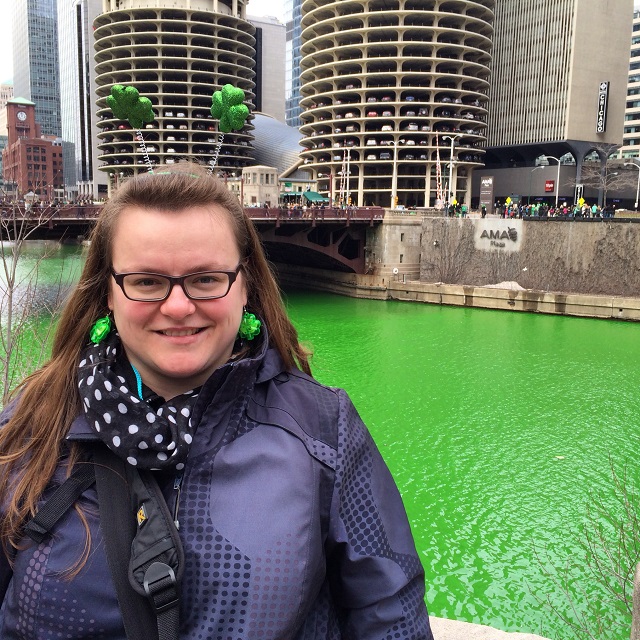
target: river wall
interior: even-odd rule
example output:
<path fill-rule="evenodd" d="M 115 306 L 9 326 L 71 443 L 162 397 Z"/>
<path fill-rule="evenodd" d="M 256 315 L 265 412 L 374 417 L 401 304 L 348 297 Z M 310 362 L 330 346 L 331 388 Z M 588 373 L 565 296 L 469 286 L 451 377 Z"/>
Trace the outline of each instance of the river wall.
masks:
<path fill-rule="evenodd" d="M 428 283 L 407 279 L 405 275 L 400 273 L 387 276 L 365 275 L 329 271 L 281 264 L 276 266 L 277 276 L 281 285 L 328 292 L 351 297 L 384 300 L 392 300 L 461 306 L 509 311 L 532 312 L 571 316 L 640 321 L 640 297 L 631 297 L 577 294 L 514 289 L 510 282 L 501 287 L 478 287 L 467 285 L 451 285 L 440 283 Z"/>
<path fill-rule="evenodd" d="M 368 230 L 365 251 L 366 274 L 341 273 L 297 266 L 277 265 L 281 284 L 331 292 L 349 296 L 385 300 L 390 299 L 483 308 L 640 321 L 640 219 L 572 221 L 552 219 L 533 220 L 503 219 L 496 217 L 444 218 L 425 211 L 423 215 L 387 211 L 383 224 Z"/>
<path fill-rule="evenodd" d="M 521 288 L 534 291 L 629 297 L 640 296 L 640 221 L 595 220 L 590 221 L 526 220 L 491 218 L 425 218 L 422 222 L 422 231 L 419 282 L 438 282 L 479 287 L 507 282 L 517 283 Z"/>

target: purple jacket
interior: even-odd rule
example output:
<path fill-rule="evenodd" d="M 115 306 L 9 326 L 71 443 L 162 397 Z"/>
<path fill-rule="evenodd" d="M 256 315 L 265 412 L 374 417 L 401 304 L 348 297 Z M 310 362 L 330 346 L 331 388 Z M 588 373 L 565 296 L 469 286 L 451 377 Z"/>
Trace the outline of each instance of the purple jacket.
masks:
<path fill-rule="evenodd" d="M 214 373 L 200 391 L 193 414 L 199 421 L 179 494 L 170 480 L 164 492 L 171 510 L 177 507 L 187 564 L 181 590 L 181 640 L 275 640 L 402 639 L 433 640 L 424 601 L 424 577 L 399 493 L 367 430 L 345 392 L 322 385 L 299 371 L 286 372 L 276 352 L 264 349 L 260 356 L 225 365 Z M 13 579 L 0 612 L 0 637 L 4 640 L 52 640 L 62 637 L 125 640 L 123 625 L 104 550 L 95 485 L 79 499 L 91 531 L 91 553 L 85 568 L 71 580 L 62 574 L 79 556 L 86 535 L 75 509 L 63 516 L 50 540 L 18 552 Z M 69 440 L 88 441 L 96 438 L 82 416 L 72 424 Z M 65 477 L 61 466 L 58 481 Z"/>

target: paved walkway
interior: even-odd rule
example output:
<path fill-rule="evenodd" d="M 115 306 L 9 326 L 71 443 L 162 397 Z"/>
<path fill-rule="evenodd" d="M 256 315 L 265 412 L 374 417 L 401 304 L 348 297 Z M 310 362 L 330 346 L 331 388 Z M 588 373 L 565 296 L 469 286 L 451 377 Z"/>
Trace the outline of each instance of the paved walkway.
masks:
<path fill-rule="evenodd" d="M 548 640 L 537 635 L 520 633 L 509 633 L 497 630 L 487 626 L 434 617 L 430 617 L 431 625 L 435 640 Z"/>

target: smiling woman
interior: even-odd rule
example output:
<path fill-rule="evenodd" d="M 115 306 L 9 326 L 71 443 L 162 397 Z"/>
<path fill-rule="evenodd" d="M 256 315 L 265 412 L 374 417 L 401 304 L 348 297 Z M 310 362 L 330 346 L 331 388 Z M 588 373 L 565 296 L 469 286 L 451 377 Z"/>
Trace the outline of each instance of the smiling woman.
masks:
<path fill-rule="evenodd" d="M 25 381 L 19 398 L 0 419 L 0 541 L 11 554 L 14 575 L 3 602 L 0 636 L 37 640 L 60 634 L 80 640 L 102 635 L 117 640 L 150 637 L 128 628 L 147 613 L 166 639 L 293 638 L 300 640 L 339 640 L 356 634 L 362 640 L 383 638 L 433 640 L 424 601 L 424 577 L 400 494 L 368 431 L 345 392 L 316 382 L 285 307 L 256 230 L 236 196 L 203 166 L 181 162 L 156 173 L 140 174 L 124 182 L 103 207 L 92 233 L 84 270 L 59 322 L 50 362 Z M 94 479 L 73 497 L 77 508 L 61 515 L 40 545 L 22 529 L 40 505 L 71 469 L 72 479 L 92 468 Z M 147 514 L 161 509 L 172 532 L 153 547 Z M 141 547 L 146 560 L 135 586 L 128 581 L 129 556 Z M 119 517 L 107 517 L 113 497 L 124 508 Z M 79 608 L 91 610 L 94 621 L 86 626 L 76 613 Z M 164 541 L 170 537 L 176 552 L 169 553 Z M 149 491 L 136 490 L 143 481 Z M 162 559 L 150 558 L 165 549 Z"/>
<path fill-rule="evenodd" d="M 199 293 L 188 285 L 194 277 L 184 280 L 184 287 L 171 287 L 169 278 L 163 292 L 166 298 L 156 296 L 148 300 L 139 298 L 141 288 L 157 290 L 149 272 L 165 274 L 224 273 L 237 274 L 241 257 L 234 238 L 232 227 L 220 205 L 189 207 L 179 212 L 129 207 L 121 213 L 115 229 L 112 260 L 115 272 L 134 273 L 139 278 L 125 287 L 127 280 L 116 281 L 120 286 L 110 288 L 109 304 L 129 361 L 139 372 L 143 380 L 162 397 L 171 398 L 203 384 L 215 369 L 227 362 L 231 356 L 247 298 L 244 274 L 240 273 L 233 283 L 227 274 L 223 291 L 216 290 L 202 299 L 193 299 Z"/>

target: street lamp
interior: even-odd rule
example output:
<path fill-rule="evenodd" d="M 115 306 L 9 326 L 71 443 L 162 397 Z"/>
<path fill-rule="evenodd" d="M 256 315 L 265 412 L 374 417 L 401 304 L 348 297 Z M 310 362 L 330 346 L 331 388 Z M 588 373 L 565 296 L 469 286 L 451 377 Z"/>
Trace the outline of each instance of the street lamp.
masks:
<path fill-rule="evenodd" d="M 556 211 L 558 207 L 559 191 L 560 169 L 560 159 L 556 157 L 548 155 L 544 156 L 547 160 L 552 159 L 556 161 L 558 166 L 557 173 L 556 186 L 555 207 Z"/>
<path fill-rule="evenodd" d="M 535 171 L 543 168 L 544 167 L 540 165 L 535 167 L 535 168 L 531 170 L 529 184 L 529 191 L 528 200 L 527 204 L 530 205 L 531 204 L 532 184 L 532 175 Z"/>
<path fill-rule="evenodd" d="M 640 192 L 640 167 L 637 163 L 633 162 L 625 162 L 623 166 L 632 166 L 638 169 L 638 176 L 636 193 L 635 204 L 634 208 L 637 212 L 638 208 Z"/>
<path fill-rule="evenodd" d="M 448 197 L 447 196 L 448 205 L 450 205 L 452 201 L 452 196 L 455 198 L 456 189 L 453 188 L 453 173 L 454 157 L 453 159 L 455 139 L 462 136 L 464 134 L 456 134 L 452 136 L 443 136 L 443 140 L 449 139 L 451 141 L 450 150 L 449 174 Z"/>

